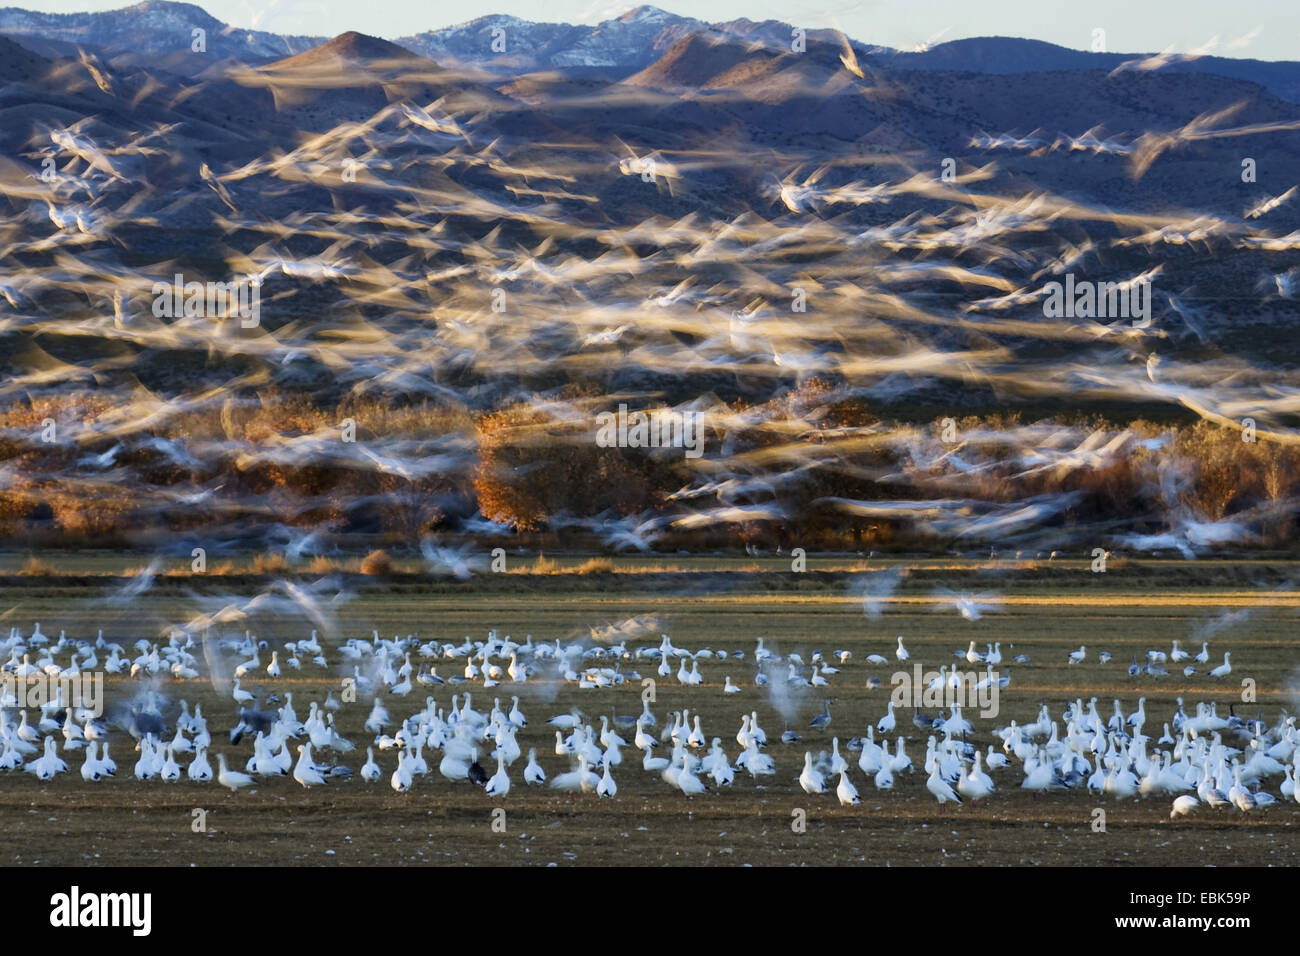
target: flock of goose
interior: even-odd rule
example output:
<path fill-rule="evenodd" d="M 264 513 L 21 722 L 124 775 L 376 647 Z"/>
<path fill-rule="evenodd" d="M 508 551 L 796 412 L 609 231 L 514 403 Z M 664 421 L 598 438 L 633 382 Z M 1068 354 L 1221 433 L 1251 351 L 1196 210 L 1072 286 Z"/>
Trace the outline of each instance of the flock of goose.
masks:
<path fill-rule="evenodd" d="M 744 651 L 685 650 L 664 634 L 657 647 L 518 642 L 490 631 L 486 640 L 454 645 L 403 639 L 347 640 L 337 650 L 352 666 L 340 699 L 332 689 L 299 720 L 289 691 L 260 700 L 239 679 L 328 664 L 316 633 L 262 659 L 264 644 L 251 636 L 218 642 L 218 649 L 242 655 L 227 692 L 237 707 L 229 744 L 252 739 L 252 754 L 232 768 L 227 752 L 215 752 L 202 705 L 180 701 L 178 715 L 158 689 L 163 676 L 190 681 L 200 676 L 193 637 L 178 631 L 162 646 L 139 641 L 134 658 L 117 642 L 52 640 L 38 626 L 26 637 L 15 627 L 0 647 L 8 656 L 0 705 L 0 769 L 23 769 L 45 782 L 70 770 L 64 757 L 82 750 L 81 778 L 93 782 L 118 775 L 109 740 L 114 730 L 124 731 L 134 747 L 133 775 L 140 780 L 216 782 L 234 791 L 253 785 L 259 778 L 290 776 L 305 788 L 351 778 L 352 770 L 338 760 L 359 749 L 336 728 L 335 715 L 356 693 L 370 697 L 362 780 L 373 784 L 386 776 L 375 755 L 396 755 L 387 782 L 403 794 L 433 771 L 452 783 L 469 782 L 498 798 L 511 790 L 513 768 L 526 754 L 517 736 L 529 725 L 517 694 L 483 712 L 473 707 L 471 689 L 559 680 L 585 690 L 641 682 L 641 675 L 623 665 L 657 661 L 657 673 L 689 687 L 701 683 L 700 660 L 745 661 Z M 854 775 L 870 780 L 877 790 L 894 790 L 898 776 L 923 771 L 926 790 L 941 803 L 980 800 L 1001 791 L 1083 791 L 1119 797 L 1175 796 L 1170 817 L 1186 815 L 1204 804 L 1250 811 L 1280 802 L 1267 788 L 1276 777 L 1281 800 L 1300 803 L 1300 735 L 1295 718 L 1283 712 L 1275 724 L 1218 713 L 1215 703 L 1198 703 L 1189 715 L 1181 699 L 1166 721 L 1148 715 L 1145 696 L 1129 714 L 1117 699 L 1108 719 L 1099 714 L 1096 698 L 1070 702 L 1057 718 L 1044 702 L 1034 722 L 996 727 L 986 749 L 971 743 L 974 729 L 957 701 L 933 716 L 915 708 L 911 721 L 925 742 L 925 757 L 915 766 L 890 701 L 882 718 L 842 745 L 833 736 L 829 753 L 805 749 L 797 783 L 806 795 L 833 792 L 843 806 L 861 802 Z M 720 736 L 705 735 L 700 714 L 675 710 L 662 726 L 643 694 L 640 715 L 601 715 L 591 722 L 578 709 L 549 718 L 555 753 L 569 768 L 552 776 L 541 766 L 536 746 L 527 748 L 523 783 L 613 797 L 619 792 L 614 774 L 648 773 L 687 797 L 726 789 L 741 771 L 753 778 L 777 778 L 776 760 L 756 710 L 741 714 L 734 758 Z M 840 671 L 819 651 L 811 655 L 812 680 L 800 654 L 775 654 L 760 638 L 752 655 L 759 687 L 823 685 Z M 107 718 L 64 701 L 60 684 L 98 667 L 131 676 L 133 695 Z M 383 697 L 402 699 L 418 684 L 430 690 L 445 682 L 459 688 L 445 708 L 426 695 L 422 706 L 395 721 Z M 43 679 L 56 689 L 33 722 L 14 694 L 15 679 Z M 980 654 L 973 644 L 953 656 L 992 667 L 1001 661 L 1000 643 Z M 432 660 L 464 661 L 462 674 L 445 679 L 437 675 Z M 809 726 L 824 732 L 833 721 L 829 698 Z M 788 725 L 777 741 L 788 748 L 801 742 L 786 713 Z M 1151 651 L 1149 661 L 1190 656 L 1176 645 L 1170 655 Z M 911 658 L 900 636 L 893 655 L 900 662 Z M 840 649 L 832 657 L 842 667 L 854 656 Z M 727 674 L 723 692 L 740 690 Z M 640 759 L 624 760 L 626 748 L 634 748 Z"/>

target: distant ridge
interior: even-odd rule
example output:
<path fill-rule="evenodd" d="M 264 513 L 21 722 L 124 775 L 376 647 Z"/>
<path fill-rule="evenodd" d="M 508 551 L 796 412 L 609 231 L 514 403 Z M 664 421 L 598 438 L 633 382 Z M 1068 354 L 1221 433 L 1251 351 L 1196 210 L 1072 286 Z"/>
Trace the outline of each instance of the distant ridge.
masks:
<path fill-rule="evenodd" d="M 310 50 L 267 65 L 264 69 L 287 69 L 334 64 L 341 61 L 359 63 L 378 61 L 424 61 L 424 58 L 395 43 L 354 31 L 348 31 Z"/>
<path fill-rule="evenodd" d="M 538 71 L 565 70 L 573 77 L 591 74 L 619 80 L 649 69 L 686 36 L 727 37 L 739 43 L 760 44 L 773 53 L 791 53 L 793 26 L 774 20 L 754 21 L 744 17 L 713 24 L 644 4 L 594 26 L 538 22 L 495 14 L 398 38 L 390 45 L 446 65 L 465 64 L 501 76 L 514 77 Z M 136 5 L 102 13 L 46 14 L 10 7 L 0 9 L 0 34 L 43 56 L 73 55 L 78 44 L 99 53 L 105 60 L 119 56 L 136 65 L 158 65 L 196 75 L 212 62 L 229 59 L 256 66 L 282 61 L 324 46 L 323 56 L 349 60 L 396 59 L 395 52 L 382 53 L 373 44 L 389 42 L 351 32 L 335 38 L 283 35 L 225 25 L 195 4 L 147 0 Z M 1284 100 L 1300 104 L 1300 63 L 1207 56 L 1085 52 L 1029 38 L 979 37 L 949 41 L 921 51 L 896 50 L 849 38 L 860 63 L 882 70 L 944 71 L 999 75 L 1035 72 L 1132 69 L 1180 74 L 1203 73 L 1256 83 Z M 835 30 L 808 29 L 806 41 L 839 46 L 843 41 Z M 192 29 L 206 30 L 206 51 L 182 59 L 190 53 Z M 689 57 L 669 70 L 680 81 L 689 71 Z M 347 36 L 365 37 L 356 47 L 330 45 Z M 505 51 L 494 48 L 494 37 L 504 38 Z"/>

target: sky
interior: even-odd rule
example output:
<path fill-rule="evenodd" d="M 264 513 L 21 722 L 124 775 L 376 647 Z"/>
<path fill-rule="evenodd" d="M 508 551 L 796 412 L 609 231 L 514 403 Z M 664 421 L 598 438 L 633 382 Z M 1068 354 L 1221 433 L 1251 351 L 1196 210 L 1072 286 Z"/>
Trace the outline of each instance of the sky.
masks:
<path fill-rule="evenodd" d="M 967 37 L 998 35 L 1038 39 L 1077 49 L 1092 49 L 1095 30 L 1103 29 L 1106 51 L 1200 53 L 1271 60 L 1300 60 L 1300 0 L 964 0 L 695 0 L 684 2 L 655 4 L 672 12 L 712 22 L 747 17 L 752 20 L 775 19 L 806 27 L 837 27 L 858 41 L 906 49 Z M 350 29 L 390 39 L 458 23 L 491 13 L 509 14 L 531 20 L 591 24 L 615 17 L 637 5 L 634 0 L 490 0 L 482 4 L 417 3 L 409 0 L 208 0 L 197 4 L 227 24 L 281 33 L 332 36 Z M 117 0 L 7 0 L 11 5 L 53 14 L 112 9 L 127 5 Z"/>

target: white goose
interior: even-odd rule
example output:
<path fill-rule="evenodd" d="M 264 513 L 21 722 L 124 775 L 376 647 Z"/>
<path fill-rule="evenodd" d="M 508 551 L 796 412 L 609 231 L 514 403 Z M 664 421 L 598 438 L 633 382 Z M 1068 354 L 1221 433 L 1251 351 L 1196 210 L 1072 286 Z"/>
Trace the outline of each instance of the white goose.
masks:
<path fill-rule="evenodd" d="M 799 783 L 806 794 L 819 794 L 825 792 L 824 779 L 822 774 L 813 767 L 811 753 L 806 750 L 804 766 L 799 778 Z"/>
<path fill-rule="evenodd" d="M 198 747 L 194 757 L 187 769 L 187 775 L 190 780 L 196 782 L 207 782 L 212 780 L 213 776 L 212 769 L 208 761 L 206 747 Z"/>
<path fill-rule="evenodd" d="M 617 792 L 617 786 L 611 775 L 610 766 L 609 762 L 605 760 L 602 778 L 596 788 L 596 793 L 601 797 L 614 797 Z"/>
<path fill-rule="evenodd" d="M 524 771 L 524 779 L 526 784 L 543 784 L 546 780 L 546 775 L 544 771 L 537 762 L 534 748 L 530 748 L 528 756 L 528 762 Z"/>
<path fill-rule="evenodd" d="M 976 800 L 986 797 L 994 791 L 994 785 L 990 777 L 983 771 L 981 760 L 982 754 L 976 750 L 974 763 L 969 774 L 961 777 L 957 786 L 958 793 L 969 799 Z"/>
<path fill-rule="evenodd" d="M 836 790 L 839 801 L 842 806 L 856 805 L 860 803 L 859 795 L 855 787 L 849 780 L 847 774 L 847 768 L 840 770 L 840 778 Z"/>
<path fill-rule="evenodd" d="M 253 783 L 253 778 L 247 774 L 227 768 L 225 753 L 219 753 L 217 757 L 218 763 L 218 774 L 217 779 L 219 783 L 233 791 L 246 787 Z"/>
<path fill-rule="evenodd" d="M 325 784 L 325 779 L 321 772 L 315 767 L 311 754 L 311 744 L 308 742 L 297 747 L 299 758 L 293 769 L 293 779 L 299 783 L 305 788 Z"/>
<path fill-rule="evenodd" d="M 485 786 L 485 793 L 489 796 L 497 797 L 507 795 L 511 786 L 509 777 L 505 767 L 505 761 L 502 755 L 497 756 L 498 765 L 496 773 L 490 778 Z"/>

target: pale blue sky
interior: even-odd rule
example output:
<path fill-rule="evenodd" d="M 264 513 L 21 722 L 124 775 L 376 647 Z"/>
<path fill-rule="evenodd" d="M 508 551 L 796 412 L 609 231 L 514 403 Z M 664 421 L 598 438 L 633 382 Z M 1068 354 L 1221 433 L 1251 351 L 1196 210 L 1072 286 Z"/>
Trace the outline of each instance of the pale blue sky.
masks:
<path fill-rule="evenodd" d="M 1079 49 L 1090 49 L 1094 28 L 1105 29 L 1107 50 L 1121 52 L 1205 52 L 1224 56 L 1300 60 L 1300 0 L 974 0 L 696 0 L 654 4 L 676 13 L 710 21 L 747 17 L 754 20 L 776 19 L 807 27 L 837 26 L 859 41 L 907 49 L 969 36 L 997 35 L 1036 38 Z M 233 25 L 284 33 L 327 35 L 353 30 L 390 38 L 451 25 L 490 13 L 504 13 L 534 20 L 592 24 L 621 14 L 638 4 L 605 0 L 488 0 L 483 4 L 419 3 L 408 0 L 208 0 L 199 4 L 215 17 Z M 7 0 L 12 6 L 57 13 L 112 9 L 127 5 L 119 0 Z"/>

